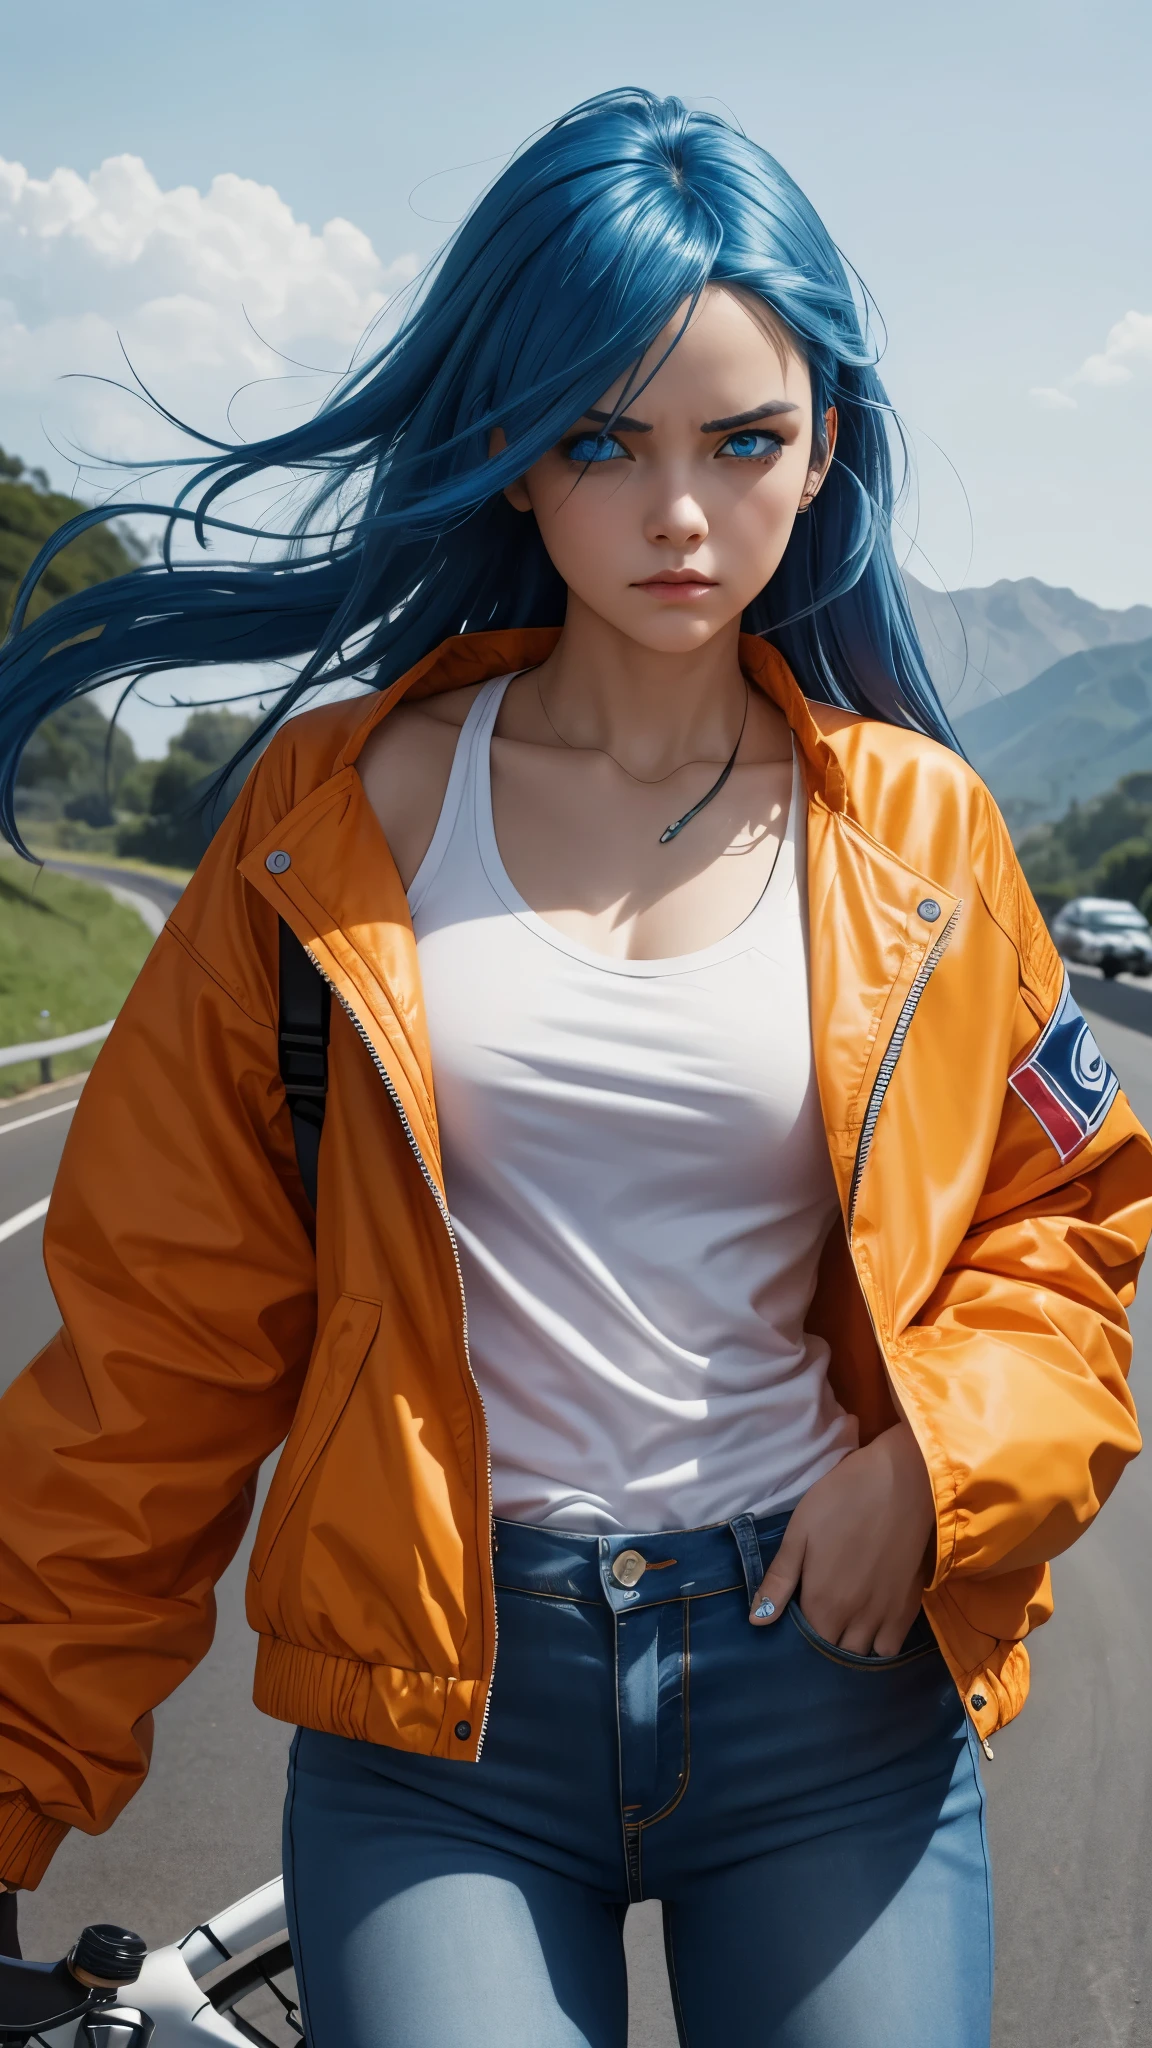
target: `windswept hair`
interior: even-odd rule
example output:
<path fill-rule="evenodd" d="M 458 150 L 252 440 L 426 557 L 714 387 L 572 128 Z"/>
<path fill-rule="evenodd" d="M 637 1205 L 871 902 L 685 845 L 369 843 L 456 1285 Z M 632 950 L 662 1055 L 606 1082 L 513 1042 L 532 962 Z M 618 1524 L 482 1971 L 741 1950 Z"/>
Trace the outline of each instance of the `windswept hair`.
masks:
<path fill-rule="evenodd" d="M 383 689 L 450 634 L 562 623 L 566 593 L 532 519 L 514 512 L 501 495 L 621 376 L 635 399 L 637 367 L 659 333 L 710 284 L 738 288 L 761 299 L 808 364 L 817 434 L 829 404 L 839 411 L 835 460 L 811 511 L 798 520 L 778 571 L 746 612 L 744 626 L 777 646 L 809 696 L 956 743 L 926 668 L 892 549 L 893 443 L 903 444 L 878 373 L 866 299 L 809 202 L 772 156 L 723 119 L 637 89 L 614 90 L 580 104 L 523 148 L 475 205 L 416 290 L 396 333 L 348 375 L 308 423 L 246 445 L 196 439 L 191 475 L 171 503 L 143 508 L 167 518 L 162 558 L 59 603 L 26 625 L 27 599 L 55 553 L 92 524 L 143 509 L 127 501 L 82 513 L 54 535 L 28 571 L 0 657 L 0 829 L 20 850 L 13 793 L 21 753 L 41 720 L 75 697 L 102 684 L 217 663 L 286 663 L 292 676 L 243 751 L 249 754 L 305 692 L 346 677 Z M 307 508 L 276 552 L 268 529 L 223 521 L 222 496 L 287 474 L 308 484 Z M 185 522 L 200 543 L 229 531 L 261 541 L 248 561 L 174 559 L 172 538 Z M 493 427 L 507 436 L 503 453 L 488 459 Z"/>

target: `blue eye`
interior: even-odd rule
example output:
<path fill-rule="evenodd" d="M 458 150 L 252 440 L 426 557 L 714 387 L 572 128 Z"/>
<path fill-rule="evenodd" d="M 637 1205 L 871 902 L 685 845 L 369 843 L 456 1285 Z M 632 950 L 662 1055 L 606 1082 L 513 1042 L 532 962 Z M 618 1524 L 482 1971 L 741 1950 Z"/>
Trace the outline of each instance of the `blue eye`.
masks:
<path fill-rule="evenodd" d="M 628 458 L 626 450 L 615 437 L 588 433 L 580 435 L 567 444 L 567 455 L 570 460 L 581 465 Z"/>
<path fill-rule="evenodd" d="M 723 454 L 745 459 L 767 459 L 778 453 L 783 445 L 779 437 L 769 432 L 746 429 L 729 436 L 717 452 Z"/>

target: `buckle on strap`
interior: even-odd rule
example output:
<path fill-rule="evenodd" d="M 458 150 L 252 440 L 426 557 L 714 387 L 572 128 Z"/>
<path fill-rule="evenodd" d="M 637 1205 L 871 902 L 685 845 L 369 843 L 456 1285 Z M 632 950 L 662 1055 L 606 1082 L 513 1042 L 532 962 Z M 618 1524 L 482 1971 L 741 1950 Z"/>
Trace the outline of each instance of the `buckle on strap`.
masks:
<path fill-rule="evenodd" d="M 287 1094 L 308 1097 L 322 1097 L 326 1094 L 328 1077 L 327 1045 L 323 1032 L 290 1030 L 281 1026 L 278 1036 L 280 1073 Z"/>

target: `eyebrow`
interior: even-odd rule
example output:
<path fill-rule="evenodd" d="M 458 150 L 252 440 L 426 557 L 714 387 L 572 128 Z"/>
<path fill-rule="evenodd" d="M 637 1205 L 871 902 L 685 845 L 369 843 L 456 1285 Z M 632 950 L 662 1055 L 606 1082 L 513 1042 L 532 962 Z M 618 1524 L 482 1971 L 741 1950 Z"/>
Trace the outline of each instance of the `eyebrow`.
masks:
<path fill-rule="evenodd" d="M 704 433 L 730 432 L 759 420 L 799 410 L 798 404 L 781 399 L 769 402 L 740 414 L 703 423 L 700 430 Z"/>
<path fill-rule="evenodd" d="M 623 432 L 643 433 L 652 431 L 652 425 L 624 415 L 614 416 L 607 412 L 594 408 L 587 408 L 583 416 L 603 425 L 611 424 Z"/>
<path fill-rule="evenodd" d="M 757 421 L 799 410 L 798 404 L 780 399 L 768 402 L 739 414 L 702 423 L 700 431 L 706 434 L 731 432 Z M 587 408 L 583 416 L 601 425 L 611 424 L 614 428 L 627 433 L 645 433 L 653 430 L 652 425 L 626 415 L 615 417 L 609 413 L 595 408 Z"/>

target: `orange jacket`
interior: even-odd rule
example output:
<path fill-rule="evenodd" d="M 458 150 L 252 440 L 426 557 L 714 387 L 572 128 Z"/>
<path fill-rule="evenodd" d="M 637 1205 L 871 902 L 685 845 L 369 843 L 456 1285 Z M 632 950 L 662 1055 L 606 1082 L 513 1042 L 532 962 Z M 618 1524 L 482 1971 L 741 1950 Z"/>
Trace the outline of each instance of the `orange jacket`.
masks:
<path fill-rule="evenodd" d="M 556 636 L 537 630 L 449 641 L 384 696 L 321 709 L 289 723 L 259 764 L 147 962 L 82 1095 L 48 1215 L 45 1259 L 65 1326 L 3 1398 L 0 1512 L 0 1876 L 34 1885 L 68 1824 L 99 1831 L 120 1811 L 147 1769 L 152 1712 L 209 1647 L 215 1582 L 242 1539 L 260 1463 L 288 1436 L 259 1526 L 248 1585 L 259 1706 L 284 1720 L 446 1758 L 477 1758 L 496 1652 L 486 1429 L 469 1361 L 459 1271 L 443 1191 L 434 1089 L 412 927 L 402 886 L 354 765 L 367 734 L 397 699 L 475 682 L 543 659 Z M 808 791 L 812 1033 L 826 1128 L 846 1225 L 829 1240 L 810 1322 L 830 1339 L 834 1388 L 870 1436 L 894 1419 L 893 1387 L 928 1462 L 938 1515 L 937 1568 L 924 1603 L 956 1683 L 982 1736 L 1019 1711 L 1027 1689 L 1026 1633 L 1050 1613 L 1048 1560 L 1081 1534 L 1140 1444 L 1128 1389 L 1128 1305 L 1151 1221 L 1152 1147 L 1121 1094 L 1068 1164 L 1010 1078 L 1060 1003 L 1064 974 L 985 787 L 954 755 L 917 735 L 806 702 L 776 653 L 752 639 L 742 646 L 747 672 L 783 709 L 797 738 Z M 336 992 L 315 1252 L 277 1062 L 277 915 L 309 948 Z"/>

